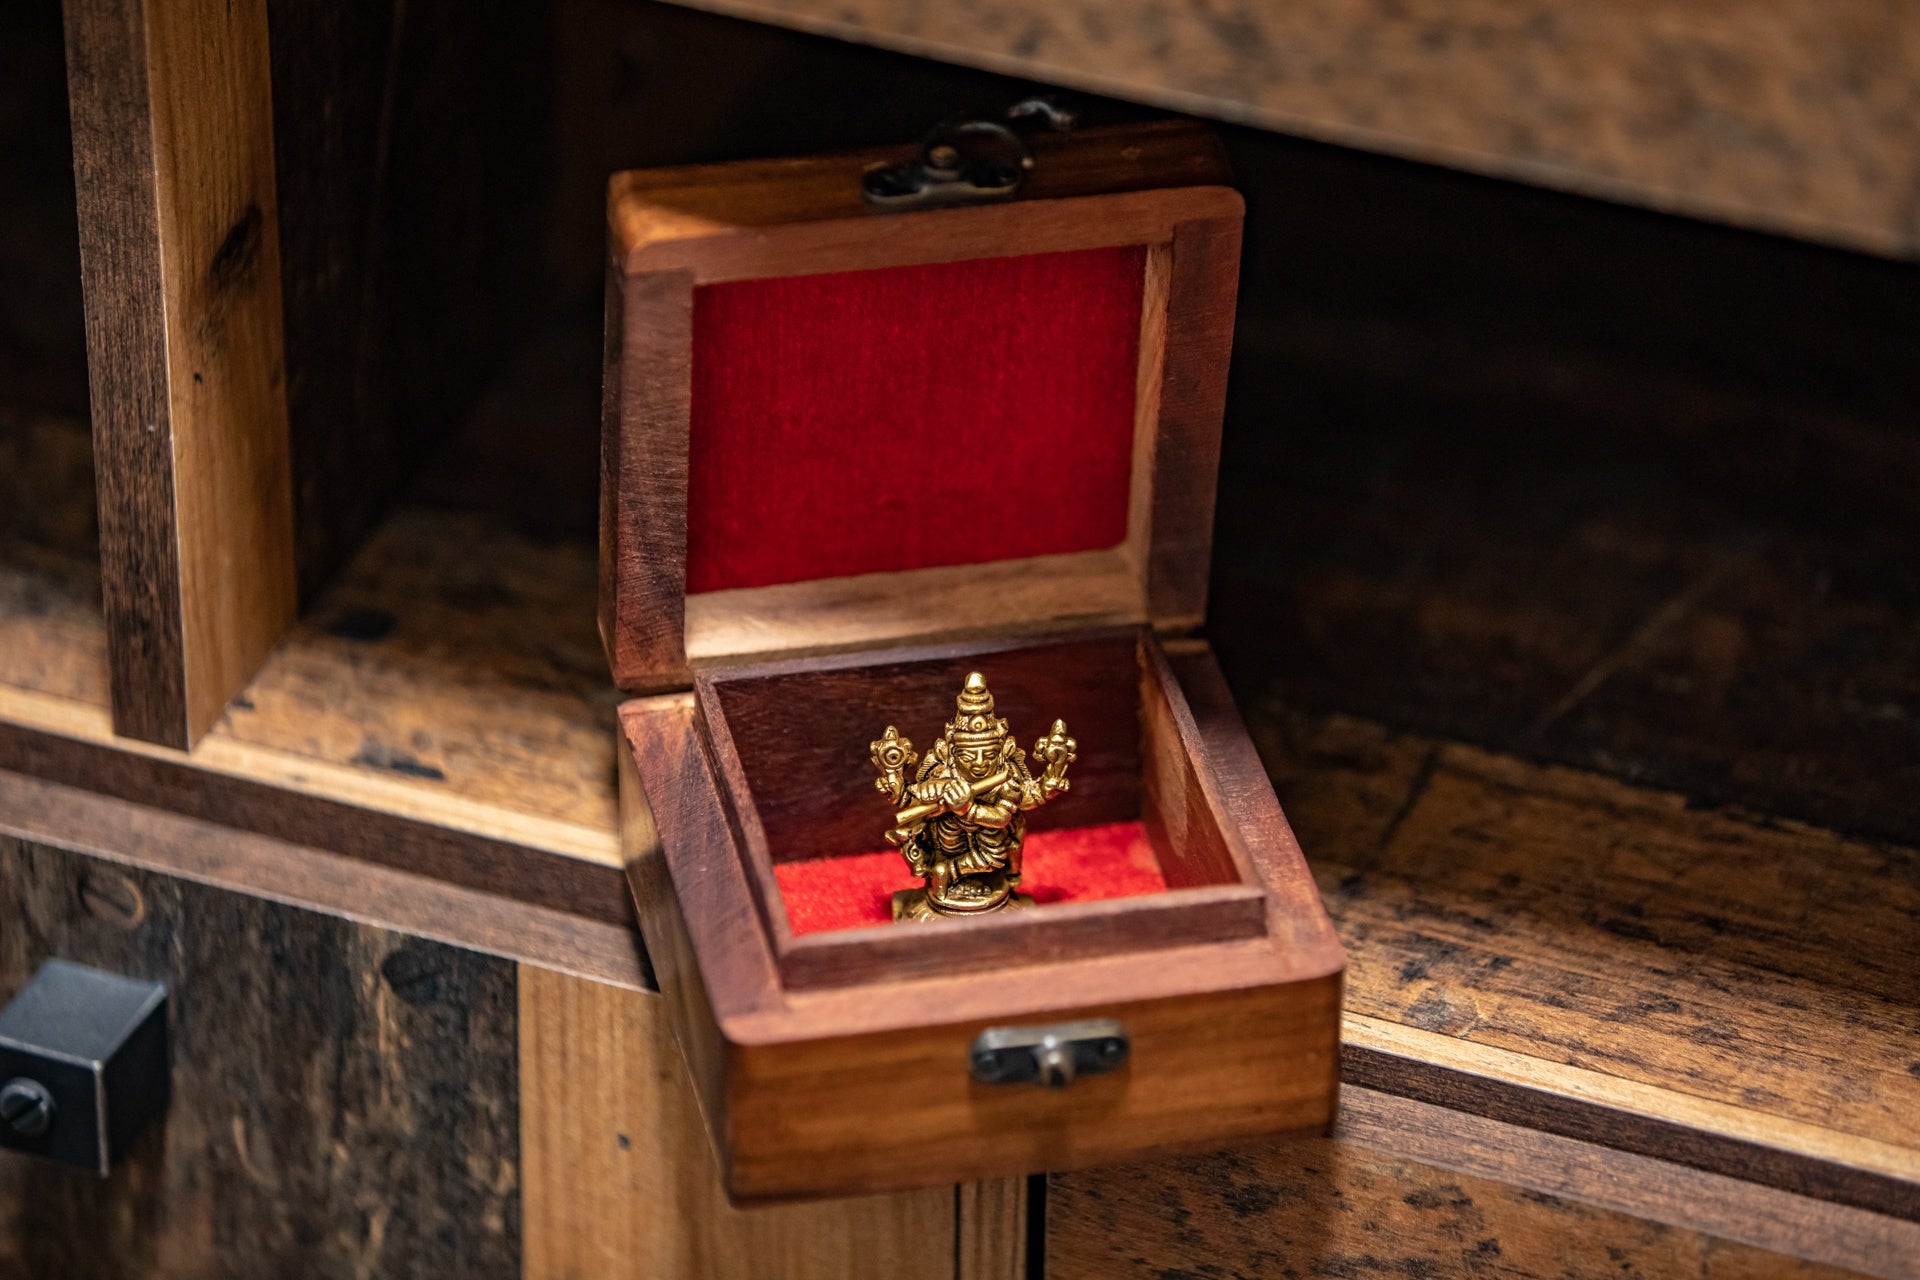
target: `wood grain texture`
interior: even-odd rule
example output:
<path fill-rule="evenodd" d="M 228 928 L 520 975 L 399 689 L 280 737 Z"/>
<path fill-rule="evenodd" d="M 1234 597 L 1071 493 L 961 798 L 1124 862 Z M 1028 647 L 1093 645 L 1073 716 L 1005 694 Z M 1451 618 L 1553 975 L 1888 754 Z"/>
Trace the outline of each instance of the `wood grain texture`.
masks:
<path fill-rule="evenodd" d="M 1174 227 L 1166 270 L 1167 311 L 1158 362 L 1162 378 L 1154 396 L 1158 409 L 1158 429 L 1152 448 L 1151 518 L 1145 547 L 1147 608 L 1157 627 L 1175 631 L 1196 629 L 1205 615 L 1221 437 L 1239 273 L 1242 207 L 1237 198 L 1231 217 L 1195 218 Z"/>
<path fill-rule="evenodd" d="M 523 893 L 482 892 L 414 869 L 383 867 L 339 852 L 253 834 L 19 774 L 0 772 L 0 831 L 19 839 L 53 844 L 100 859 L 381 928 L 635 988 L 653 984 L 637 934 L 628 920 L 608 921 L 536 904 Z"/>
<path fill-rule="evenodd" d="M 1895 255 L 1920 253 L 1920 225 L 1914 217 L 1920 40 L 1900 9 L 1872 0 L 1833 5 L 1812 0 L 1737 13 L 1702 0 L 1593 8 L 1563 2 L 1384 5 L 1360 2 L 1220 8 L 1137 0 L 1122 5 L 1015 2 L 984 8 L 928 7 L 897 0 L 699 0 L 701 8 L 1353 146 Z"/>
<path fill-rule="evenodd" d="M 1349 1059 L 1358 1080 L 1503 1114 L 1778 1185 L 1920 1217 L 1920 1142 L 1911 1018 L 1920 902 L 1914 895 L 1913 850 L 1850 840 L 1798 824 L 1694 807 L 1684 798 L 1334 716 L 1256 719 L 1258 738 L 1315 862 L 1315 873 L 1352 956 L 1347 999 L 1349 1035 L 1383 1054 Z M 1456 1092 L 1437 1075 L 1408 1072 L 1408 1056 L 1579 1105 L 1550 1108 L 1487 1086 Z"/>
<path fill-rule="evenodd" d="M 606 728 L 614 701 L 593 627 L 593 549 L 587 544 L 539 544 L 476 517 L 414 511 L 396 516 L 280 648 L 223 720 L 189 758 L 113 736 L 106 705 L 105 628 L 87 596 L 96 583 L 88 559 L 11 541 L 0 567 L 0 763 L 4 767 L 249 831 L 337 852 L 620 925 L 631 918 L 613 823 L 613 751 Z"/>
<path fill-rule="evenodd" d="M 1230 1274 L 1249 1278 L 1390 1273 L 1438 1277 L 1533 1276 L 1572 1280 L 1629 1275 L 1735 1277 L 1913 1276 L 1920 1247 L 1919 1226 L 1361 1089 L 1348 1088 L 1331 1137 L 1244 1147 L 1221 1155 L 1055 1176 L 1048 1185 L 1047 1270 L 1048 1277 L 1178 1277 Z"/>
<path fill-rule="evenodd" d="M 116 730 L 145 740 L 186 748 L 202 736 L 292 619 L 295 595 L 277 233 L 264 3 L 148 5 L 137 0 L 98 0 L 66 10 L 101 525 L 101 548 Z"/>
<path fill-rule="evenodd" d="M 946 1280 L 955 1275 L 959 1197 L 951 1187 L 858 1199 L 742 1209 L 728 1205 L 709 1142 L 659 995 L 570 978 L 529 966 L 520 969 L 521 1146 L 524 1164 L 525 1280 L 618 1280 L 665 1276 L 722 1280 L 837 1280 L 849 1278 Z"/>
<path fill-rule="evenodd" d="M 621 709 L 633 764 L 623 768 L 624 834 L 643 932 L 720 1152 L 729 1190 L 740 1199 L 849 1192 L 1095 1163 L 1142 1150 L 1214 1145 L 1238 1131 L 1279 1131 L 1323 1124 L 1330 1108 L 1332 1028 L 1322 1023 L 1338 1005 L 1340 956 L 1292 838 L 1215 673 L 1201 681 L 1193 712 L 1199 755 L 1267 898 L 1268 932 L 1283 941 L 1229 942 L 902 981 L 874 980 L 849 988 L 788 993 L 783 986 L 687 696 L 642 700 Z M 1128 1026 L 1135 1050 L 1126 1072 L 1084 1080 L 1057 1094 L 968 1084 L 964 1074 L 966 1045 L 985 1026 L 1108 1015 Z M 1204 676 L 1211 662 L 1202 649 L 1188 659 Z M 876 1074 L 894 1083 L 883 1097 L 870 1088 Z"/>
<path fill-rule="evenodd" d="M 689 680 L 685 636 L 687 472 L 691 394 L 693 274 L 678 269 L 631 277 L 622 269 L 616 249 L 609 267 L 603 388 L 599 605 L 601 630 L 616 685 L 626 690 L 648 691 L 685 686 Z"/>
<path fill-rule="evenodd" d="M 1138 624 L 1149 618 L 1140 568 L 1129 546 L 1113 549 L 971 565 L 951 566 L 699 593 L 686 598 L 685 643 L 690 662 L 775 658 L 800 652 L 834 653 L 885 647 L 908 635 L 929 639 L 994 637 L 1055 629 L 1068 611 L 1075 625 L 1091 629 Z"/>
<path fill-rule="evenodd" d="M 1028 1273 L 1029 1179 L 1017 1178 L 962 1184 L 956 1187 L 958 1228 L 955 1280 L 1032 1280 Z"/>
<path fill-rule="evenodd" d="M 0 1164 L 0 1265 L 11 1273 L 65 1277 L 452 1274 L 507 1278 L 519 1274 L 515 970 L 511 964 L 417 939 L 16 841 L 0 841 L 0 983 L 16 990 L 49 955 L 169 983 L 174 1092 L 170 1109 L 107 1181 L 70 1180 L 18 1159 Z"/>

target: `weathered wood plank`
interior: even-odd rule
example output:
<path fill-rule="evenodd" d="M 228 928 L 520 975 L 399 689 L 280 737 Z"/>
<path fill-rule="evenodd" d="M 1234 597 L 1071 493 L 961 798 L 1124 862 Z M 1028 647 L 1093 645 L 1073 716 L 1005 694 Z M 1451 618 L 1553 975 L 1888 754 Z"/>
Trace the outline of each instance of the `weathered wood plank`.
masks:
<path fill-rule="evenodd" d="M 264 2 L 147 4 L 144 0 L 77 0 L 65 8 L 101 538 L 101 555 L 116 731 L 148 741 L 187 748 L 205 733 L 293 617 L 295 596 L 278 248 Z"/>
<path fill-rule="evenodd" d="M 95 581 L 88 560 L 10 543 L 0 570 L 0 725 L 0 766 L 300 843 L 316 845 L 620 924 L 631 918 L 613 827 L 612 692 L 594 628 L 594 550 L 588 543 L 534 543 L 478 517 L 412 512 L 396 517 L 286 641 L 190 759 L 112 739 L 105 706 L 105 634 L 86 598 Z"/>
<path fill-rule="evenodd" d="M 0 832 L 30 842 L 59 842 L 60 847 L 185 880 L 327 914 L 341 915 L 368 925 L 634 987 L 651 987 L 652 979 L 639 938 L 628 918 L 608 921 L 539 904 L 540 887 L 515 882 L 491 893 L 449 882 L 458 876 L 371 864 L 367 859 L 242 831 L 14 773 L 0 772 Z"/>
<path fill-rule="evenodd" d="M 1874 0 L 1810 1 L 1735 11 L 1703 0 L 1594 7 L 1553 0 L 1526 3 L 1334 3 L 1216 7 L 1133 0 L 1123 3 L 1012 1 L 992 6 L 931 6 L 900 0 L 697 0 L 702 8 L 1359 147 L 1891 254 L 1920 253 L 1910 195 L 1920 177 L 1920 37 L 1898 8 Z"/>
<path fill-rule="evenodd" d="M 960 1245 L 954 1188 L 745 1210 L 729 1207 L 679 1048 L 672 1038 L 660 995 L 590 982 L 523 965 L 520 973 L 521 1141 L 525 1172 L 525 1277 L 529 1280 L 608 1280 L 660 1276 L 738 1280 L 838 1280 L 953 1277 Z"/>
<path fill-rule="evenodd" d="M 1920 1251 L 1920 1226 L 1351 1087 L 1338 1126 L 1330 1138 L 1254 1145 L 1218 1155 L 1054 1176 L 1048 1186 L 1047 1273 L 1050 1278 L 1195 1277 L 1405 1274 L 1426 1277 L 1544 1277 L 1590 1280 L 1621 1275 L 1735 1277 L 1913 1276 Z"/>
<path fill-rule="evenodd" d="M 0 989 L 16 990 L 49 955 L 169 983 L 174 1095 L 164 1124 L 148 1132 L 112 1178 L 101 1182 L 58 1175 L 19 1159 L 0 1162 L 0 1271 L 71 1278 L 290 1275 L 465 1275 L 506 1280 L 519 1274 L 515 966 L 398 934 L 17 841 L 0 839 Z"/>
<path fill-rule="evenodd" d="M 596 630 L 596 558 L 590 542 L 541 543 L 520 536 L 481 516 L 407 509 L 386 521 L 261 670 L 219 730 L 219 738 L 353 767 L 369 776 L 596 831 L 612 831 L 616 799 L 611 715 L 617 701 Z"/>
<path fill-rule="evenodd" d="M 1672 1120 L 1807 1157 L 1805 1174 L 1755 1173 L 1801 1187 L 1823 1182 L 1820 1163 L 1854 1164 L 1890 1181 L 1874 1202 L 1918 1204 L 1920 1083 L 1910 1009 L 1920 1000 L 1920 903 L 1913 850 L 1849 839 L 1806 826 L 1691 806 L 1685 798 L 1335 716 L 1256 717 L 1255 734 L 1349 953 L 1347 1013 L 1515 1055 L 1510 1078 L 1572 1098 L 1582 1095 L 1581 1072 L 1650 1087 L 1634 1096 Z"/>

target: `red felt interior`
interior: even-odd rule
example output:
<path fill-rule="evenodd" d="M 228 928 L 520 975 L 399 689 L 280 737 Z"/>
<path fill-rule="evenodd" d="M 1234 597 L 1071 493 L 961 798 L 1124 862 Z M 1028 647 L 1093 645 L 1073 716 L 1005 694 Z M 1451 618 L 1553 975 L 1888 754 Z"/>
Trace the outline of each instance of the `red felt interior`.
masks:
<path fill-rule="evenodd" d="M 1140 896 L 1165 891 L 1167 885 L 1142 823 L 1133 821 L 1031 833 L 1024 843 L 1021 890 L 1043 904 Z M 801 935 L 890 922 L 892 892 L 919 886 L 897 851 L 776 863 L 775 874 L 794 934 Z"/>
<path fill-rule="evenodd" d="M 715 284 L 695 291 L 688 498 L 688 591 L 695 592 L 1099 549 L 1118 545 L 1126 533 L 1145 249 L 1125 247 Z"/>

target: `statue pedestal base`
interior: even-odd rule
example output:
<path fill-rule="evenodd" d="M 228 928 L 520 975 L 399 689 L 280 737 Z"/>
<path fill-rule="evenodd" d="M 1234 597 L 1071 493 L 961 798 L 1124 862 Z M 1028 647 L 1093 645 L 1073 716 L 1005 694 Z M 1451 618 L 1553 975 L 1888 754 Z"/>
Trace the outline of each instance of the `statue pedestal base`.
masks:
<path fill-rule="evenodd" d="M 1036 904 L 1030 895 L 1015 892 L 992 907 L 965 912 L 942 909 L 932 904 L 925 888 L 897 891 L 892 896 L 893 917 L 896 922 L 964 918 L 968 916 L 990 914 L 1001 910 L 1031 908 Z"/>

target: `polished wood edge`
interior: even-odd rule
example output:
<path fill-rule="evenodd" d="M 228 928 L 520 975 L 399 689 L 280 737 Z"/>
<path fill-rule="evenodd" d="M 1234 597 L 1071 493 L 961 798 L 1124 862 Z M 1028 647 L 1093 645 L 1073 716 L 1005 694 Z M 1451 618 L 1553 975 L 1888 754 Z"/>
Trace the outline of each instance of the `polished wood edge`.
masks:
<path fill-rule="evenodd" d="M 336 852 L 251 833 L 14 772 L 0 771 L 0 832 L 184 879 L 638 990 L 652 990 L 653 979 L 637 933 L 630 923 L 609 923 L 341 855 Z"/>
<path fill-rule="evenodd" d="M 879 647 L 837 651 L 827 654 L 756 656 L 704 662 L 695 670 L 695 682 L 715 686 L 734 681 L 747 681 L 792 674 L 837 671 L 907 662 L 926 662 L 1097 641 L 1130 639 L 1141 634 L 1139 625 L 1120 625 L 1068 629 L 1057 626 L 1035 632 L 945 639 L 925 643 L 903 642 Z"/>
<path fill-rule="evenodd" d="M 1695 1126 L 1513 1080 L 1506 1080 L 1349 1041 L 1342 1048 L 1342 1074 L 1348 1084 L 1609 1148 L 1910 1221 L 1920 1221 L 1920 1183 L 1726 1133 L 1715 1133 Z"/>
<path fill-rule="evenodd" d="M 1344 1089 L 1336 1136 L 1339 1142 L 1592 1205 L 1672 1226 L 1727 1238 L 1794 1256 L 1881 1276 L 1912 1275 L 1912 1271 L 1887 1268 L 1889 1258 L 1920 1259 L 1920 1224 L 1621 1149 L 1616 1145 L 1578 1139 L 1369 1088 L 1355 1087 L 1350 1081 Z"/>
<path fill-rule="evenodd" d="M 732 851 L 749 888 L 756 915 L 770 944 L 777 968 L 786 976 L 783 953 L 794 945 L 795 938 L 773 868 L 770 844 L 758 813 L 731 728 L 712 680 L 702 680 L 696 671 L 694 690 L 695 725 L 732 840 Z"/>
<path fill-rule="evenodd" d="M 1262 937 L 1268 928 L 1266 894 L 1251 885 L 1214 885 L 1163 891 L 1149 896 L 1048 905 L 1042 914 L 1007 910 L 974 920 L 929 922 L 908 932 L 893 923 L 799 937 L 776 949 L 783 984 L 797 990 L 993 970 L 1119 953 L 1132 953 Z"/>
<path fill-rule="evenodd" d="M 686 648 L 687 469 L 690 437 L 693 280 L 691 272 L 671 270 L 627 276 L 609 267 L 603 399 L 600 568 L 600 614 L 602 635 L 616 686 L 631 693 L 686 686 L 690 679 Z"/>
<path fill-rule="evenodd" d="M 675 166 L 617 172 L 607 182 L 607 215 L 615 251 L 623 256 L 652 242 L 702 238 L 749 226 L 844 219 L 897 221 L 916 214 L 874 213 L 865 203 L 859 180 L 872 167 L 909 160 L 915 151 L 913 143 L 832 153 Z M 1144 123 L 1094 127 L 1062 134 L 1039 134 L 1028 139 L 1037 163 L 1010 205 L 1131 190 L 1231 185 L 1230 167 L 1217 132 L 1205 122 L 1175 118 Z"/>
<path fill-rule="evenodd" d="M 691 663 L 764 660 L 781 656 L 851 652 L 881 646 L 1049 632 L 1069 623 L 1086 628 L 1144 624 L 1147 620 L 1144 579 L 1135 548 L 1125 543 L 1112 548 L 1002 561 L 869 574 L 692 594 L 685 599 L 686 652 Z"/>
<path fill-rule="evenodd" d="M 736 228 L 697 237 L 652 239 L 628 250 L 623 265 L 630 277 L 666 271 L 690 271 L 698 284 L 928 265 L 997 256 L 1013 245 L 1024 255 L 1166 243 L 1182 223 L 1239 218 L 1245 211 L 1239 192 L 1223 186 L 1140 190 L 933 210 L 881 222 L 869 214 L 840 219 Z"/>
<path fill-rule="evenodd" d="M 1273 899 L 1272 931 L 1285 945 L 1313 954 L 1317 962 L 1342 971 L 1347 960 L 1298 842 L 1274 794 L 1271 781 L 1257 753 L 1210 647 L 1200 639 L 1167 639 L 1159 644 L 1183 698 L 1183 712 L 1193 718 L 1193 732 L 1206 747 L 1201 763 L 1211 801 L 1220 807 L 1223 823 L 1228 816 L 1255 813 L 1269 815 L 1260 823 L 1227 822 Z"/>
<path fill-rule="evenodd" d="M 115 747 L 0 720 L 0 768 L 237 830 L 322 849 L 374 866 L 390 867 L 462 887 L 621 927 L 632 922 L 628 894 L 621 867 L 435 824 L 396 813 L 306 793 L 198 766 L 192 757 Z"/>
<path fill-rule="evenodd" d="M 1215 750 L 1202 733 L 1177 673 L 1173 670 L 1162 641 L 1150 633 L 1142 635 L 1137 646 L 1144 680 L 1148 685 L 1142 696 L 1150 696 L 1157 708 L 1168 717 L 1185 749 L 1185 772 L 1204 798 L 1213 830 L 1217 831 L 1231 860 L 1236 879 L 1243 884 L 1264 885 L 1265 878 L 1235 820 L 1243 812 L 1230 809 L 1221 796 L 1219 780 L 1206 761 Z M 1278 797 L 1273 798 L 1273 809 L 1278 812 Z"/>
<path fill-rule="evenodd" d="M 1165 315 L 1157 401 L 1159 421 L 1152 456 L 1150 535 L 1146 543 L 1146 593 L 1150 617 L 1167 620 L 1204 616 L 1208 592 L 1221 445 L 1236 311 L 1244 205 L 1237 201 L 1229 208 L 1183 220 L 1172 229 L 1171 261 L 1167 264 Z"/>

